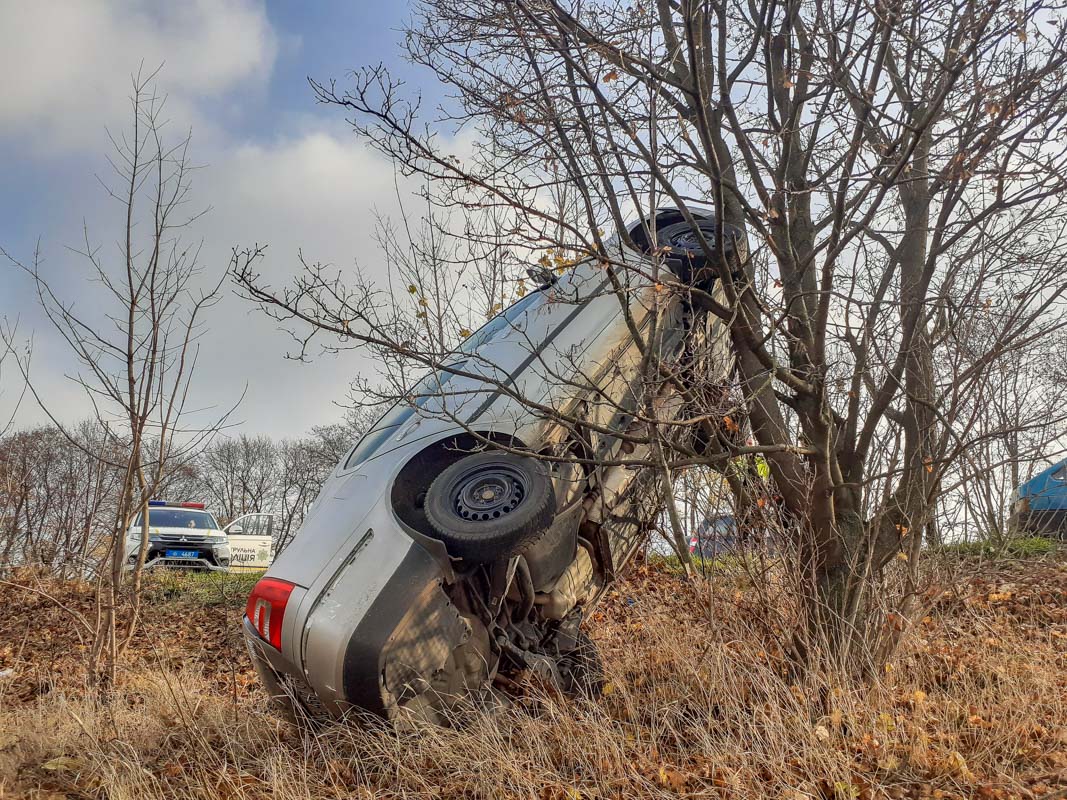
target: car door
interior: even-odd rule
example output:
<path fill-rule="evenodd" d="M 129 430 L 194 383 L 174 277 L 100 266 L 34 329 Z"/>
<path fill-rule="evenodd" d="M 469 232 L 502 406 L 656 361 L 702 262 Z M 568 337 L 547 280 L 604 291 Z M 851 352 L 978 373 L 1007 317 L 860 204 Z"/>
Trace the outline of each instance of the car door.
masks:
<path fill-rule="evenodd" d="M 231 553 L 230 572 L 262 570 L 270 566 L 274 556 L 273 539 L 274 515 L 267 513 L 250 513 L 237 518 L 223 528 L 228 537 Z"/>

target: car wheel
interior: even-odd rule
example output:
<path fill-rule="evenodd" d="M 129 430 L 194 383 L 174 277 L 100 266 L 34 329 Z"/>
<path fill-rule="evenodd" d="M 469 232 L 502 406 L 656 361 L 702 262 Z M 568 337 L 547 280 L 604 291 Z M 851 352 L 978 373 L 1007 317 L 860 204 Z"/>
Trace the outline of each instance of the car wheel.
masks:
<path fill-rule="evenodd" d="M 603 664 L 598 648 L 583 629 L 577 635 L 575 648 L 561 657 L 558 664 L 562 684 L 561 688 L 567 695 L 576 696 L 597 697 L 601 693 L 605 680 Z"/>
<path fill-rule="evenodd" d="M 432 482 L 426 494 L 424 512 L 433 529 L 451 554 L 471 561 L 490 562 L 517 552 L 537 539 L 551 523 L 555 506 L 552 482 L 546 466 L 535 459 L 506 453 L 485 452 L 468 456 L 449 466 Z"/>
<path fill-rule="evenodd" d="M 717 240 L 719 224 L 712 220 L 698 220 L 695 227 L 684 221 L 669 224 L 657 232 L 657 240 L 669 249 L 669 259 L 677 261 L 682 266 L 680 277 L 683 281 L 700 288 L 709 289 L 717 276 L 716 265 L 709 265 L 707 256 L 701 244 L 701 238 L 714 249 Z M 732 253 L 735 249 L 734 233 L 728 226 L 724 231 L 727 252 Z"/>

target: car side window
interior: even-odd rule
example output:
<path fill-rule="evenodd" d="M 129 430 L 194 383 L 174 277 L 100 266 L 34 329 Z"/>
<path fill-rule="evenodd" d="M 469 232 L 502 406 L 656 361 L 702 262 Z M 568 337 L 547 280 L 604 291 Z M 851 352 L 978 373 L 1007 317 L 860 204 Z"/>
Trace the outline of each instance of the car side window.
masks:
<path fill-rule="evenodd" d="M 402 423 L 414 412 L 412 407 L 401 403 L 394 407 L 371 431 L 367 433 L 348 457 L 343 469 L 349 469 L 366 460 L 380 447 L 389 436 L 397 431 Z"/>
<path fill-rule="evenodd" d="M 431 398 L 439 395 L 453 375 L 452 370 L 462 369 L 467 359 L 450 364 L 447 368 L 427 374 L 410 392 L 409 401 L 399 403 L 386 413 L 362 439 L 346 458 L 342 470 L 348 470 L 370 459 L 392 434 L 396 433 L 412 414 L 416 408 L 420 408 Z M 530 293 L 494 317 L 484 326 L 473 334 L 456 350 L 456 354 L 470 355 L 510 326 L 542 296 L 538 290 Z"/>
<path fill-rule="evenodd" d="M 1052 478 L 1062 483 L 1067 483 L 1067 464 L 1064 464 L 1050 474 Z"/>

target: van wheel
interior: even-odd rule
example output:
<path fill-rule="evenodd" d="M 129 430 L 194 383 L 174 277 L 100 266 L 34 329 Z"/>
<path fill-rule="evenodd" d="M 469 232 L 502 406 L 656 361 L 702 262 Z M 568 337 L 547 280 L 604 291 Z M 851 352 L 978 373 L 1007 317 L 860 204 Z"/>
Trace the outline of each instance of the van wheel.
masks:
<path fill-rule="evenodd" d="M 537 539 L 551 523 L 556 508 L 552 482 L 546 466 L 535 459 L 506 453 L 485 452 L 468 456 L 449 466 L 432 482 L 426 494 L 424 512 L 433 529 L 452 555 L 478 562 L 491 562 L 519 551 Z"/>

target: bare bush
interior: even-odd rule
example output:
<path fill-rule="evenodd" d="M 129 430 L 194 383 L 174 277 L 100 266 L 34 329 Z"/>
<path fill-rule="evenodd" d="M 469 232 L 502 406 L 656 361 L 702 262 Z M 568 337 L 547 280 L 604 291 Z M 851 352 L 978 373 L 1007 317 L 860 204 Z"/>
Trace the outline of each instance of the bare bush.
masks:
<path fill-rule="evenodd" d="M 98 282 L 104 294 L 93 309 L 64 294 L 45 274 L 38 251 L 28 264 L 3 254 L 32 278 L 42 310 L 79 363 L 81 371 L 74 377 L 115 449 L 103 452 L 85 447 L 84 453 L 119 472 L 118 490 L 101 538 L 109 568 L 100 574 L 94 640 L 88 656 L 90 672 L 99 680 L 113 681 L 119 658 L 135 632 L 139 617 L 141 571 L 148 548 L 149 503 L 172 466 L 184 463 L 224 423 L 227 414 L 200 422 L 188 405 L 204 314 L 217 300 L 222 277 L 204 283 L 198 245 L 183 241 L 182 234 L 203 212 L 189 211 L 192 166 L 188 158 L 189 135 L 170 143 L 164 132 L 164 99 L 155 93 L 153 75 L 138 74 L 132 81 L 130 129 L 112 138 L 114 183 L 102 183 L 109 198 L 117 204 L 120 237 L 113 253 L 93 244 L 87 229 L 81 249 L 76 251 L 86 268 L 85 279 Z M 20 362 L 35 398 L 68 442 L 77 446 L 78 438 L 61 423 Z M 126 532 L 140 514 L 142 543 L 132 565 L 128 565 L 125 549 Z M 120 628 L 117 613 L 125 597 L 130 606 Z M 133 566 L 130 587 L 124 587 L 127 566 Z"/>

